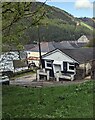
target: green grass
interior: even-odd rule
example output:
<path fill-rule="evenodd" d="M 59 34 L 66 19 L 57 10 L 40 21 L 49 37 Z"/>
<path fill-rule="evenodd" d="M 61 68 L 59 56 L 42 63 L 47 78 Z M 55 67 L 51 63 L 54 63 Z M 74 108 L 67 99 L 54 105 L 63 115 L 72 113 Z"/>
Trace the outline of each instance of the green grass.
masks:
<path fill-rule="evenodd" d="M 84 26 L 93 31 L 94 28 L 89 25 L 85 24 L 87 23 L 81 22 L 81 25 Z"/>
<path fill-rule="evenodd" d="M 2 101 L 3 99 L 3 106 L 2 104 L 3 109 L 2 110 L 3 118 L 36 118 L 34 117 L 43 118 L 83 118 L 92 118 L 93 116 L 93 81 L 90 81 L 88 82 L 75 85 L 62 86 L 52 87 L 47 87 L 37 88 L 16 86 L 3 86 L 3 96 Z"/>

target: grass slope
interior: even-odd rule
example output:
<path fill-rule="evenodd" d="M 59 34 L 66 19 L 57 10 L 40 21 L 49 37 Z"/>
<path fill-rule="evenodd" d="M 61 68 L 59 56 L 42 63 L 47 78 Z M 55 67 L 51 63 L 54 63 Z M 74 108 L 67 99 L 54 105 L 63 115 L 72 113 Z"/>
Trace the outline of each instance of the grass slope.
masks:
<path fill-rule="evenodd" d="M 3 109 L 2 115 L 3 113 L 3 118 L 36 118 L 34 117 L 43 118 L 83 118 L 92 118 L 93 116 L 93 81 L 90 81 L 85 83 L 74 85 L 63 86 L 51 87 L 36 88 L 28 87 L 28 88 L 17 86 L 3 86 L 3 107 L 2 111 Z"/>
<path fill-rule="evenodd" d="M 86 27 L 87 28 L 93 31 L 94 28 L 90 26 L 83 22 L 80 22 L 81 25 Z"/>

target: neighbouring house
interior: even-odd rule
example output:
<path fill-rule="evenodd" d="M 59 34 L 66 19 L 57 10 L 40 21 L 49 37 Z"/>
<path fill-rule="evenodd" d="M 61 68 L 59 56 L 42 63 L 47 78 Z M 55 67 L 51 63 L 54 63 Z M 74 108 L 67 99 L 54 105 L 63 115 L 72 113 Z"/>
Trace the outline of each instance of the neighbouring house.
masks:
<path fill-rule="evenodd" d="M 35 66 L 39 67 L 39 63 L 40 57 L 39 56 L 39 52 L 28 51 L 27 54 L 27 58 L 29 66 L 30 65 L 34 63 L 35 65 Z M 41 52 L 41 55 L 43 55 L 47 52 Z"/>
<path fill-rule="evenodd" d="M 77 40 L 73 41 L 69 41 L 69 43 L 72 47 L 77 48 L 81 48 L 87 46 L 87 44 L 88 44 L 90 40 L 84 35 L 83 35 Z"/>
<path fill-rule="evenodd" d="M 39 67 L 39 59 L 40 61 L 39 52 L 39 45 L 37 45 L 39 44 L 35 45 L 35 47 L 34 47 L 29 50 L 27 50 L 27 54 L 28 64 L 35 63 L 36 66 Z M 53 42 L 42 42 L 40 43 L 41 47 L 41 55 L 43 55 L 52 50 L 56 48 L 51 44 Z"/>
<path fill-rule="evenodd" d="M 84 35 L 83 35 L 76 41 L 79 43 L 89 43 L 89 39 Z"/>
<path fill-rule="evenodd" d="M 47 71 L 49 71 L 49 76 L 52 77 L 56 78 L 58 82 L 59 80 L 59 78 L 68 79 L 74 80 L 75 79 L 74 76 L 75 76 L 77 71 L 76 70 L 77 67 L 83 68 L 85 70 L 85 74 L 88 74 L 89 70 L 91 70 L 91 66 L 90 62 L 93 58 L 93 48 L 83 48 L 79 49 L 79 48 L 77 49 L 56 49 L 51 51 L 47 53 L 42 56 L 42 68 L 44 68 L 44 72 Z"/>

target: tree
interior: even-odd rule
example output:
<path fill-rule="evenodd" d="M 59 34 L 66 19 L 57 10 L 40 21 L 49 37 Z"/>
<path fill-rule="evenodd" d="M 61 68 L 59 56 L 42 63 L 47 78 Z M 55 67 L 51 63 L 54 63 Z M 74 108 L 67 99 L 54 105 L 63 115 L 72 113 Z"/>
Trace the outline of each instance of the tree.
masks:
<path fill-rule="evenodd" d="M 16 46 L 18 50 L 20 45 L 20 49 L 24 47 L 21 47 L 22 43 L 22 41 L 19 41 L 19 40 L 24 33 L 25 30 L 28 29 L 33 26 L 37 25 L 41 19 L 45 16 L 45 11 L 44 6 L 46 2 L 46 0 L 44 3 L 40 3 L 37 7 L 35 3 L 36 2 L 6 2 L 2 3 L 2 43 L 5 44 L 10 44 L 8 45 L 12 46 Z M 11 49 L 11 48 L 10 46 L 10 51 Z"/>

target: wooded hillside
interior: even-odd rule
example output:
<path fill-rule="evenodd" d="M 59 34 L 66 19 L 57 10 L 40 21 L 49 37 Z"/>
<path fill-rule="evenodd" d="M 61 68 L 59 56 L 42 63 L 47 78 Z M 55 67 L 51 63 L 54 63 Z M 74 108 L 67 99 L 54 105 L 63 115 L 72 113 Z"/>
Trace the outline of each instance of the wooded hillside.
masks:
<path fill-rule="evenodd" d="M 7 45 L 6 50 L 12 48 L 23 49 L 23 46 L 27 44 L 33 43 L 38 41 L 38 29 L 41 42 L 42 41 L 57 41 L 76 40 L 83 35 L 85 35 L 90 38 L 92 37 L 92 34 L 93 30 L 89 28 L 93 26 L 89 24 L 89 26 L 88 27 L 88 23 L 84 23 L 84 21 L 73 16 L 65 11 L 58 8 L 41 3 L 37 2 L 29 3 L 17 3 L 11 2 L 13 3 L 4 3 L 2 6 L 2 11 L 3 34 L 2 41 L 5 46 Z M 82 21 L 82 25 L 81 22 Z M 4 48 L 5 50 L 5 47 Z"/>

